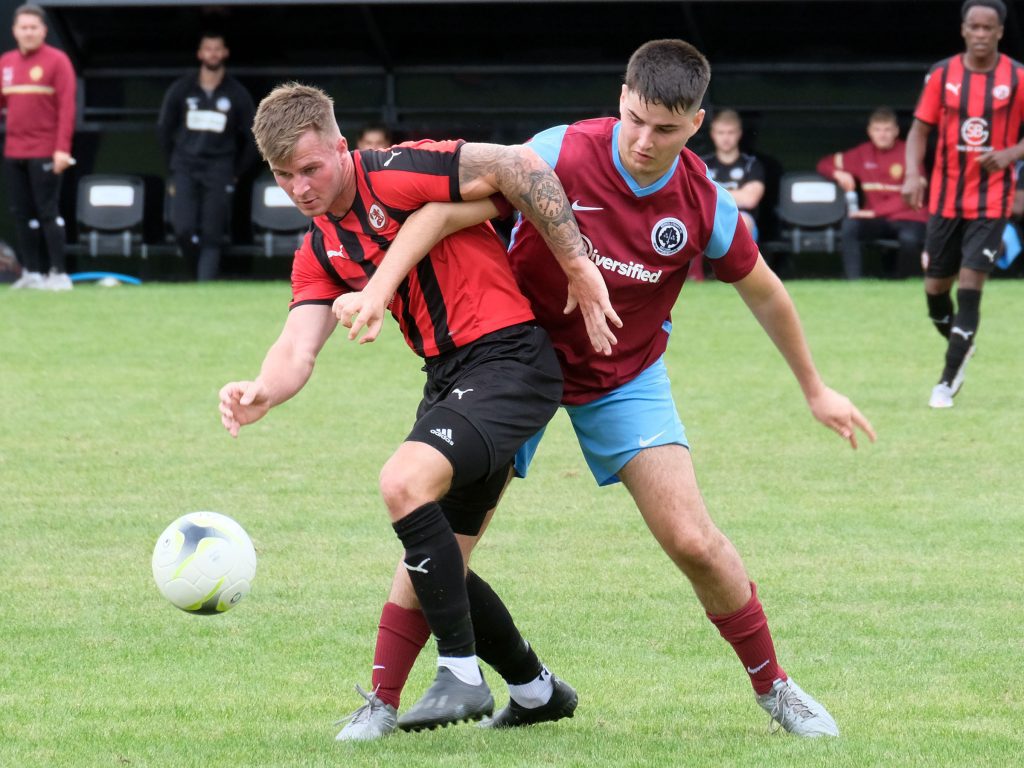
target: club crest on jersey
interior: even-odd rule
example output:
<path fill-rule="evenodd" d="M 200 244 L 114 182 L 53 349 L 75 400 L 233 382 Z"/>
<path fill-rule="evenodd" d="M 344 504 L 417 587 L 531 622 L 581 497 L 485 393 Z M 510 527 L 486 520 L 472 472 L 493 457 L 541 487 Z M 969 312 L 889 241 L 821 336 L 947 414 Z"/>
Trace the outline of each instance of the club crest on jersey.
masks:
<path fill-rule="evenodd" d="M 387 225 L 387 219 L 386 215 L 379 205 L 375 203 L 369 208 L 368 215 L 368 219 L 372 227 L 377 230 L 381 230 Z"/>
<path fill-rule="evenodd" d="M 676 254 L 685 247 L 687 240 L 687 231 L 684 225 L 679 219 L 672 217 L 666 217 L 657 222 L 654 226 L 651 233 L 651 243 L 656 252 L 663 256 L 670 256 Z"/>
<path fill-rule="evenodd" d="M 994 87 L 992 91 L 993 98 L 997 100 L 1003 100 L 1008 98 L 1010 94 L 1009 85 L 1001 84 Z"/>
<path fill-rule="evenodd" d="M 961 137 L 966 144 L 972 147 L 978 147 L 984 144 L 988 140 L 989 136 L 988 123 L 984 118 L 976 117 L 971 117 L 964 121 L 961 127 Z"/>

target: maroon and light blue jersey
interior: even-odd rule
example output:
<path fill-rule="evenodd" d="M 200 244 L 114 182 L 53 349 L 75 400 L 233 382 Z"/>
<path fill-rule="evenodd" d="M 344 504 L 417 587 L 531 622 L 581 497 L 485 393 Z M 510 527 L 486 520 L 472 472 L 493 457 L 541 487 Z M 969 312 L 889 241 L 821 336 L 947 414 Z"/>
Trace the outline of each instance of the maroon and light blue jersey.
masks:
<path fill-rule="evenodd" d="M 702 254 L 708 257 L 718 279 L 733 283 L 749 274 L 758 259 L 758 250 L 741 220 L 732 196 L 709 178 L 706 165 L 687 148 L 663 177 L 647 187 L 639 187 L 622 165 L 617 151 L 618 119 L 601 118 L 553 128 L 536 135 L 529 145 L 557 172 L 572 206 L 591 259 L 599 266 L 608 286 L 612 305 L 624 323 L 610 357 L 593 351 L 580 312 L 563 315 L 567 279 L 534 227 L 521 218 L 514 231 L 508 258 L 520 287 L 555 345 L 565 376 L 563 403 L 573 406 L 590 402 L 637 377 L 664 354 L 671 325 L 671 310 L 678 298 L 691 260 Z"/>
<path fill-rule="evenodd" d="M 385 150 L 353 152 L 356 194 L 350 211 L 340 218 L 328 214 L 316 217 L 292 263 L 292 307 L 307 304 L 330 304 L 344 292 L 363 290 L 407 217 L 428 202 L 461 202 L 458 170 L 461 141 L 403 143 Z M 528 303 L 517 288 L 507 261 L 503 244 L 488 222 L 455 232 L 438 243 L 401 283 L 389 307 L 411 348 L 422 357 L 433 357 L 469 344 L 485 334 L 534 319 Z"/>

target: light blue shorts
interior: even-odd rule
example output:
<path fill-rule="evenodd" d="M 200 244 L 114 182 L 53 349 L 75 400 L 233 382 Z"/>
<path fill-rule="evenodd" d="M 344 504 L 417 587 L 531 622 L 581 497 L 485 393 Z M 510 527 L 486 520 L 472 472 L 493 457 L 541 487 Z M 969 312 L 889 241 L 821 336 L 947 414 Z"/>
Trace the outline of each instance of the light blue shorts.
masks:
<path fill-rule="evenodd" d="M 664 361 L 660 359 L 634 379 L 595 401 L 579 406 L 565 406 L 586 461 L 599 486 L 619 482 L 618 471 L 642 449 L 667 444 L 678 444 L 689 447 L 671 392 L 670 383 Z M 521 446 L 515 457 L 516 476 L 525 477 L 544 433 L 543 429 Z"/>

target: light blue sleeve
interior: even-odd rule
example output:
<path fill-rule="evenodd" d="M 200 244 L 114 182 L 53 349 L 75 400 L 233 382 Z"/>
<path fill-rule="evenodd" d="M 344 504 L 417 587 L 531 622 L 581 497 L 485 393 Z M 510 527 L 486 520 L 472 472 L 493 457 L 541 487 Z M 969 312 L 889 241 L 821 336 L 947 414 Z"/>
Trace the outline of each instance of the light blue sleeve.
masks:
<path fill-rule="evenodd" d="M 705 255 L 711 259 L 721 258 L 728 252 L 733 242 L 739 215 L 738 208 L 733 198 L 722 186 L 715 182 L 717 197 L 713 227 L 711 236 L 705 249 Z"/>
<path fill-rule="evenodd" d="M 558 160 L 562 144 L 568 125 L 559 125 L 545 130 L 535 135 L 527 145 L 536 152 L 553 170 Z"/>

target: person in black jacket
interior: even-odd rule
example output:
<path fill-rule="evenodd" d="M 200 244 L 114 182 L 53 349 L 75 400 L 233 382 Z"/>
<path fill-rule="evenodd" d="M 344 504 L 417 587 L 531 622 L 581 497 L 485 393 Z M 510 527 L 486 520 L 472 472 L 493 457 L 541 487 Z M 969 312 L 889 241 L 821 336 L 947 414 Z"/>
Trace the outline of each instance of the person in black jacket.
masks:
<path fill-rule="evenodd" d="M 170 218 L 176 241 L 201 282 L 218 276 L 223 241 L 226 234 L 236 181 L 257 158 L 249 130 L 256 111 L 252 97 L 240 82 L 226 73 L 225 63 L 230 53 L 223 36 L 210 33 L 201 38 L 197 54 L 200 66 L 198 75 L 188 74 L 175 81 L 166 93 L 158 122 L 159 139 L 170 169 Z"/>

